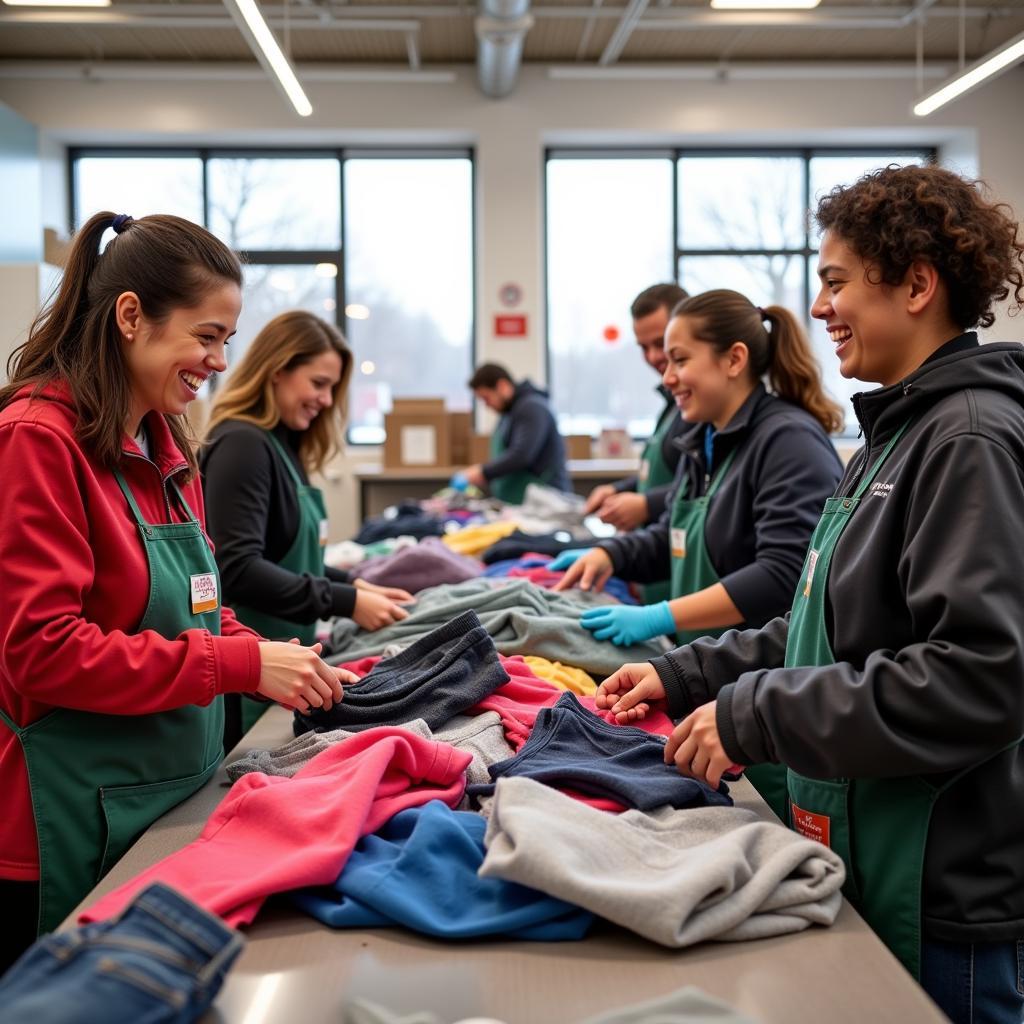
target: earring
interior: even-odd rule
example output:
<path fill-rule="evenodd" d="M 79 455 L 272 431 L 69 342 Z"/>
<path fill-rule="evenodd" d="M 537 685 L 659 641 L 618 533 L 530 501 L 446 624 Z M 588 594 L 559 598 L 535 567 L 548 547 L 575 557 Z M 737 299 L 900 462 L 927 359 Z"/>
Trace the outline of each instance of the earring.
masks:
<path fill-rule="evenodd" d="M 125 336 L 126 340 L 131 341 L 134 339 L 134 333 L 126 333 Z"/>

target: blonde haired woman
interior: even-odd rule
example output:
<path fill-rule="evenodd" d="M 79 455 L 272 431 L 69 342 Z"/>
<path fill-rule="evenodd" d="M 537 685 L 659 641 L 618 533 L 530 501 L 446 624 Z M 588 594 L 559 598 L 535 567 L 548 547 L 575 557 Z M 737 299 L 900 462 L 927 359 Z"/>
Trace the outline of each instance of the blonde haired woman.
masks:
<path fill-rule="evenodd" d="M 207 508 L 207 522 L 223 584 L 224 599 L 242 621 L 267 637 L 313 643 L 316 620 L 336 616 L 352 617 L 363 629 L 376 630 L 408 615 L 397 602 L 412 600 L 406 591 L 375 587 L 324 565 L 323 550 L 328 535 L 323 494 L 308 481 L 341 448 L 347 405 L 347 391 L 354 359 L 338 328 L 300 309 L 276 316 L 260 331 L 214 401 L 200 462 Z M 224 738 L 229 747 L 255 722 L 265 707 L 247 698 L 228 720 Z"/>

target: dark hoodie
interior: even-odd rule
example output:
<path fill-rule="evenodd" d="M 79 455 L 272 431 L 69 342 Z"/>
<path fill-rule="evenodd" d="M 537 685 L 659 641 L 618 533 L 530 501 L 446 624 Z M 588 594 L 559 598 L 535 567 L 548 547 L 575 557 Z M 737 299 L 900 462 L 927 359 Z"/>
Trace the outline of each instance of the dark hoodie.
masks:
<path fill-rule="evenodd" d="M 1008 344 L 966 347 L 962 336 L 898 384 L 854 397 L 865 444 L 849 466 L 836 494 L 849 497 L 892 435 L 909 419 L 912 423 L 862 499 L 836 546 L 828 579 L 826 621 L 835 665 L 783 669 L 788 622 L 780 617 L 761 630 L 731 631 L 717 641 L 703 640 L 654 660 L 675 717 L 717 698 L 717 724 L 726 753 L 737 763 L 781 762 L 812 778 L 927 776 L 940 783 L 964 769 L 976 766 L 939 797 L 934 809 L 925 857 L 922 905 L 924 934 L 946 941 L 1001 941 L 1024 938 L 1024 644 L 1024 348 Z"/>
<path fill-rule="evenodd" d="M 712 470 L 738 448 L 735 459 L 709 506 L 703 538 L 713 567 L 747 625 L 761 626 L 789 608 L 810 537 L 824 504 L 842 474 L 842 465 L 823 427 L 806 411 L 771 394 L 759 383 L 729 423 L 714 435 Z M 658 522 L 598 544 L 611 558 L 617 577 L 646 584 L 669 578 L 670 571 L 670 518 L 676 489 L 685 481 L 688 495 L 703 496 L 708 486 L 704 443 L 706 424 L 689 424 L 676 443 L 681 455 L 665 510 Z"/>
<path fill-rule="evenodd" d="M 504 449 L 500 455 L 490 460 L 482 466 L 483 475 L 488 481 L 517 472 L 527 472 L 543 479 L 549 486 L 565 492 L 573 491 L 567 470 L 564 443 L 547 401 L 548 393 L 536 387 L 528 380 L 517 384 L 514 394 L 497 427 L 496 434 L 503 441 Z"/>

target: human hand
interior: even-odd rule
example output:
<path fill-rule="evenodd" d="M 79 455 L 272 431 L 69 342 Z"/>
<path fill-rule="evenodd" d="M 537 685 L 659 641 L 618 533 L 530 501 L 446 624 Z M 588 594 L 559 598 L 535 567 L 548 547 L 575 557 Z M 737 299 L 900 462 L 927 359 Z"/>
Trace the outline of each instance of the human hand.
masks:
<path fill-rule="evenodd" d="M 363 588 L 357 589 L 355 606 L 352 613 L 353 620 L 362 628 L 369 631 L 375 631 L 408 617 L 409 612 L 383 594 Z"/>
<path fill-rule="evenodd" d="M 579 584 L 580 589 L 586 591 L 592 588 L 598 593 L 602 590 L 614 571 L 610 556 L 601 548 L 592 548 L 574 562 L 566 572 L 562 579 L 552 589 L 556 591 L 563 591 Z"/>
<path fill-rule="evenodd" d="M 272 701 L 305 713 L 315 709 L 328 710 L 343 699 L 343 682 L 347 681 L 339 671 L 326 664 L 320 657 L 322 646 L 319 642 L 309 647 L 302 646 L 296 639 L 290 642 L 267 641 L 258 645 L 261 662 L 260 677 L 257 692 Z M 345 676 L 352 676 L 351 672 L 345 672 Z"/>
<path fill-rule="evenodd" d="M 593 514 L 603 505 L 606 500 L 616 493 L 614 486 L 610 484 L 601 484 L 592 489 L 588 496 L 583 510 L 585 515 Z"/>
<path fill-rule="evenodd" d="M 663 601 L 653 605 L 645 606 L 614 605 L 588 609 L 581 614 L 580 625 L 594 632 L 596 640 L 610 640 L 618 646 L 630 645 L 675 631 L 675 624 L 668 602 Z"/>
<path fill-rule="evenodd" d="M 373 593 L 381 594 L 390 600 L 399 603 L 415 603 L 415 598 L 411 593 L 401 588 L 381 586 L 373 584 L 361 578 L 358 578 L 353 581 L 353 585 L 358 589 Z"/>
<path fill-rule="evenodd" d="M 631 663 L 623 666 L 605 680 L 596 690 L 595 702 L 598 709 L 612 711 L 618 724 L 626 724 L 644 719 L 651 708 L 651 702 L 663 700 L 665 696 L 664 686 L 654 667 L 648 663 Z"/>
<path fill-rule="evenodd" d="M 573 565 L 579 558 L 588 553 L 592 549 L 586 548 L 578 549 L 567 549 L 558 554 L 546 567 L 550 571 L 564 571 Z"/>
<path fill-rule="evenodd" d="M 700 706 L 678 725 L 669 738 L 664 751 L 665 764 L 675 764 L 679 772 L 703 782 L 715 790 L 720 785 L 723 773 L 735 769 L 730 758 L 725 752 L 717 729 L 715 701 Z"/>
<path fill-rule="evenodd" d="M 483 473 L 481 464 L 475 464 L 465 468 L 462 472 L 469 484 L 474 486 L 482 490 L 487 487 L 487 480 Z"/>
<path fill-rule="evenodd" d="M 621 531 L 627 532 L 645 524 L 648 516 L 648 507 L 646 497 L 642 494 L 631 492 L 623 492 L 614 494 L 605 500 L 597 512 L 598 517 L 604 522 L 614 526 Z"/>

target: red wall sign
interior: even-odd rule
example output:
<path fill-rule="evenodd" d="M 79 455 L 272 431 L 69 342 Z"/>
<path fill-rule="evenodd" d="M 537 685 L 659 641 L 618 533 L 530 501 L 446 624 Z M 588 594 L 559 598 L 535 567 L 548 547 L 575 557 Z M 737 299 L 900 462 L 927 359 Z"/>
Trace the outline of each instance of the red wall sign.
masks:
<path fill-rule="evenodd" d="M 499 314 L 494 316 L 494 334 L 498 337 L 527 337 L 527 315 L 519 315 Z"/>

